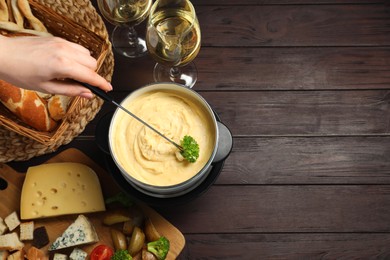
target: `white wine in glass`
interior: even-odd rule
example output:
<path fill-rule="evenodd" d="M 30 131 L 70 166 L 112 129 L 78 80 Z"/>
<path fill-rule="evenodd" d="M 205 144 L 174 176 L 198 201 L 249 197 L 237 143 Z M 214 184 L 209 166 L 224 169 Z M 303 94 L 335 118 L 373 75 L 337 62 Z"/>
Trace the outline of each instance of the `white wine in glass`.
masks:
<path fill-rule="evenodd" d="M 192 60 L 196 57 L 199 52 L 201 44 L 201 36 L 199 23 L 193 6 L 189 0 L 157 0 L 153 5 L 151 9 L 148 21 L 146 37 L 146 42 L 149 53 L 157 62 L 154 71 L 154 78 L 156 82 L 163 82 L 172 81 L 183 85 L 190 88 L 194 85 L 197 79 L 197 72 L 196 67 Z"/>
<path fill-rule="evenodd" d="M 98 6 L 101 13 L 106 20 L 115 26 L 111 36 L 111 40 L 114 50 L 121 55 L 131 58 L 139 57 L 145 55 L 147 51 L 145 40 L 139 37 L 134 27 L 143 21 L 147 18 L 152 4 L 152 0 L 98 0 Z"/>

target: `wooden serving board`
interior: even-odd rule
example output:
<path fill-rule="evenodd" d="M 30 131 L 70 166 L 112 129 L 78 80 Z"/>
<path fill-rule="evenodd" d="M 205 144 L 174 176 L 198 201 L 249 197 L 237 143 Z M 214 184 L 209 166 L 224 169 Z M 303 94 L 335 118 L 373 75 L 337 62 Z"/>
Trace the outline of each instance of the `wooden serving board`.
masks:
<path fill-rule="evenodd" d="M 0 164 L 0 178 L 6 181 L 8 185 L 6 189 L 0 190 L 0 217 L 4 218 L 9 214 L 16 210 L 19 214 L 20 202 L 20 195 L 25 175 L 26 174 L 17 172 L 6 164 Z M 80 151 L 72 148 L 62 152 L 45 163 L 60 162 L 75 162 L 82 163 L 92 168 L 98 174 L 104 197 L 114 195 L 120 191 L 120 189 L 109 174 L 99 166 L 90 158 Z M 185 239 L 182 233 L 175 227 L 155 211 L 146 205 L 139 205 L 146 216 L 150 217 L 158 232 L 162 235 L 166 236 L 170 241 L 170 250 L 167 259 L 175 259 L 180 253 L 184 247 L 185 243 Z M 54 217 L 34 220 L 35 227 L 45 226 L 49 237 L 50 243 L 42 249 L 46 250 L 55 239 L 62 234 L 65 229 L 76 219 L 77 215 L 70 215 L 68 216 Z M 100 241 L 93 245 L 79 246 L 89 253 L 98 244 L 105 244 L 113 247 L 109 229 L 109 227 L 102 225 L 102 218 L 104 212 L 85 214 L 92 222 L 98 234 Z M 24 241 L 27 247 L 31 246 L 29 242 Z M 68 248 L 64 253 L 70 253 Z"/>

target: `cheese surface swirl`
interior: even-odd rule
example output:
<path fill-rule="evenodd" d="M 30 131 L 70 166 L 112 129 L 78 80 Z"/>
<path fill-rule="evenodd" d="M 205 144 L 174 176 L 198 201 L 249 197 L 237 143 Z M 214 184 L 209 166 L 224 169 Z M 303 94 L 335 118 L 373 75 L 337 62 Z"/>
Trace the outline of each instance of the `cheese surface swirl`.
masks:
<path fill-rule="evenodd" d="M 122 105 L 169 138 L 179 144 L 181 139 L 186 135 L 192 136 L 199 143 L 199 157 L 195 163 L 190 163 L 178 156 L 179 151 L 175 146 L 129 115 L 122 111 L 117 112 L 111 136 L 111 148 L 118 162 L 127 173 L 134 178 L 144 183 L 157 186 L 168 186 L 178 184 L 191 178 L 203 168 L 209 160 L 214 148 L 215 140 L 215 132 L 212 119 L 208 112 L 196 101 L 178 94 L 172 91 L 153 91 L 141 95 Z"/>

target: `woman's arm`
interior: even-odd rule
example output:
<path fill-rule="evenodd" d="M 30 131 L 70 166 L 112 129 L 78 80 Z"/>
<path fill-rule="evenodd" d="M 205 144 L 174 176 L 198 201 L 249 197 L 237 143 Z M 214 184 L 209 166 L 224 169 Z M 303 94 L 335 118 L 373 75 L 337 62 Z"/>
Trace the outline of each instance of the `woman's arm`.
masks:
<path fill-rule="evenodd" d="M 91 84 L 107 91 L 113 90 L 111 84 L 95 72 L 97 65 L 97 61 L 90 54 L 89 50 L 79 45 L 57 37 L 39 37 L 35 36 L 15 37 L 6 37 L 0 35 L 0 78 L 18 87 L 54 94 L 61 94 L 71 96 L 80 96 L 88 98 L 93 97 L 92 93 L 87 89 L 72 81 L 62 79 L 72 79 Z"/>

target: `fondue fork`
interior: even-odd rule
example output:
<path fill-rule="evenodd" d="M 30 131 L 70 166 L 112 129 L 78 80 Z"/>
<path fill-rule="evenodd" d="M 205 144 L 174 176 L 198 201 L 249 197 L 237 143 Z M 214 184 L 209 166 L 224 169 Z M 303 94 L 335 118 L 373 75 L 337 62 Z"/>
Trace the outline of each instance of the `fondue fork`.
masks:
<path fill-rule="evenodd" d="M 93 93 L 99 97 L 103 99 L 103 100 L 113 104 L 140 122 L 159 135 L 179 149 L 180 151 L 184 151 L 183 147 L 164 135 L 156 129 L 140 118 L 118 103 L 110 96 L 105 92 L 99 88 L 91 85 L 87 83 L 79 82 L 78 83 L 89 89 Z"/>

